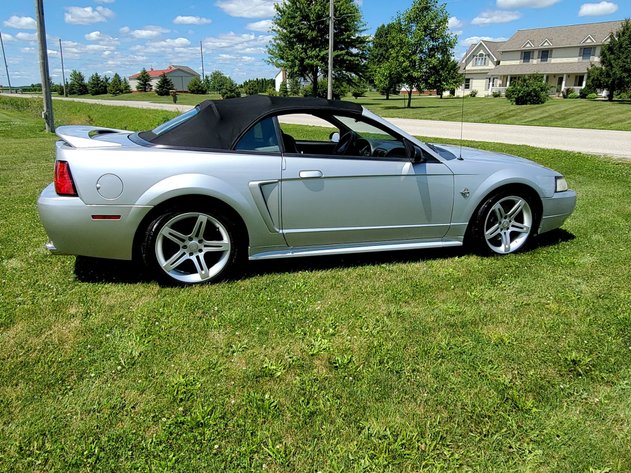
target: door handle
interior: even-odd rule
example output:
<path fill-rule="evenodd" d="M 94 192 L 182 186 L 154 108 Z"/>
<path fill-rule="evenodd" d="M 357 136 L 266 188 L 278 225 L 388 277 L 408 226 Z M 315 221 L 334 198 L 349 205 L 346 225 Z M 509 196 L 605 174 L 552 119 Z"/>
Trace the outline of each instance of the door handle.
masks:
<path fill-rule="evenodd" d="M 323 174 L 320 170 L 304 170 L 299 172 L 299 177 L 302 178 L 320 178 L 324 175 Z"/>

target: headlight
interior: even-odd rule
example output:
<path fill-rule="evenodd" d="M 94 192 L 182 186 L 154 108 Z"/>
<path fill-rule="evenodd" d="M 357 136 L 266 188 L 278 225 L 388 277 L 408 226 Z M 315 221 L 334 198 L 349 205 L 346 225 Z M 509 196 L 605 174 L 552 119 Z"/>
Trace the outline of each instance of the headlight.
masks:
<path fill-rule="evenodd" d="M 562 176 L 557 176 L 556 179 L 555 192 L 563 192 L 568 190 L 568 185 L 566 179 Z"/>

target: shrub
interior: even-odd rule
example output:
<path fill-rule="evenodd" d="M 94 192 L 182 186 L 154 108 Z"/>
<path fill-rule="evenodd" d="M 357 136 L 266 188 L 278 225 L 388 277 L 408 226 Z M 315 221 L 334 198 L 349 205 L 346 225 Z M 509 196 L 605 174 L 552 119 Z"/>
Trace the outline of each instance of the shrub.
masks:
<path fill-rule="evenodd" d="M 231 84 L 227 84 L 220 90 L 220 94 L 222 99 L 237 98 L 241 96 L 241 93 L 236 83 L 232 82 Z"/>
<path fill-rule="evenodd" d="M 598 94 L 593 92 L 593 93 L 588 94 L 586 97 L 588 100 L 593 100 L 598 98 Z"/>
<path fill-rule="evenodd" d="M 580 98 L 580 95 L 574 91 L 573 91 L 568 94 L 567 94 L 566 98 L 569 99 L 576 99 Z"/>
<path fill-rule="evenodd" d="M 155 89 L 156 94 L 160 96 L 167 96 L 170 94 L 170 90 L 174 89 L 174 85 L 170 78 L 167 77 L 165 73 L 161 74 L 157 83 Z"/>
<path fill-rule="evenodd" d="M 283 80 L 280 85 L 278 93 L 280 97 L 285 97 L 289 96 L 289 92 L 287 82 L 286 80 Z"/>
<path fill-rule="evenodd" d="M 270 96 L 277 96 L 278 94 L 275 88 L 273 87 L 269 87 L 266 92 L 267 95 Z"/>
<path fill-rule="evenodd" d="M 360 97 L 364 97 L 368 91 L 367 87 L 363 84 L 356 84 L 358 85 L 354 85 L 351 89 L 351 94 L 356 100 Z"/>
<path fill-rule="evenodd" d="M 204 94 L 207 92 L 206 85 L 199 77 L 195 77 L 189 82 L 187 87 L 189 92 L 193 94 Z"/>
<path fill-rule="evenodd" d="M 497 98 L 501 97 L 502 95 L 501 91 L 497 91 L 497 90 L 492 92 L 492 97 Z"/>
<path fill-rule="evenodd" d="M 479 92 L 475 89 L 474 89 L 470 91 L 469 96 L 472 97 L 476 97 L 478 93 Z"/>
<path fill-rule="evenodd" d="M 532 75 L 522 77 L 514 81 L 507 89 L 505 95 L 510 102 L 517 105 L 536 104 L 543 104 L 549 99 L 548 90 L 548 85 L 543 81 L 543 77 L 539 74 L 534 74 Z"/>

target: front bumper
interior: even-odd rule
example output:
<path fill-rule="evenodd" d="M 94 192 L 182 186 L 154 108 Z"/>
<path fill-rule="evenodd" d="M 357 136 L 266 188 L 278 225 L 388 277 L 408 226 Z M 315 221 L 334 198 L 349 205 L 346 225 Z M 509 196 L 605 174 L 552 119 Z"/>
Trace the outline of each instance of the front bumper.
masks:
<path fill-rule="evenodd" d="M 79 197 L 68 197 L 56 195 L 53 183 L 43 190 L 38 200 L 37 204 L 39 215 L 50 241 L 46 244 L 46 248 L 56 254 L 65 254 L 127 260 L 132 259 L 133 242 L 137 227 L 152 207 L 108 205 L 86 205 Z M 121 217 L 117 220 L 94 220 L 93 215 L 116 215 Z"/>
<path fill-rule="evenodd" d="M 538 233 L 540 234 L 560 227 L 571 214 L 575 208 L 576 204 L 576 192 L 572 190 L 556 193 L 550 198 L 545 198 L 542 200 L 543 208 L 542 217 Z"/>

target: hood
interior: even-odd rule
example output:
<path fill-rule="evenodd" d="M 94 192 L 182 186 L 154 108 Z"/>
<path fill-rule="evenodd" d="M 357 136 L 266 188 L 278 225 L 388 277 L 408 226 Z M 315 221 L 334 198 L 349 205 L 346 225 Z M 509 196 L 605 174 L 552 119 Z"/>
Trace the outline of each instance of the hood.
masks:
<path fill-rule="evenodd" d="M 507 165 L 522 165 L 533 166 L 547 170 L 548 168 L 528 159 L 506 154 L 467 147 L 462 147 L 455 145 L 433 144 L 437 148 L 442 149 L 441 155 L 446 151 L 452 154 L 456 157 L 461 156 L 464 161 L 477 163 Z"/>

